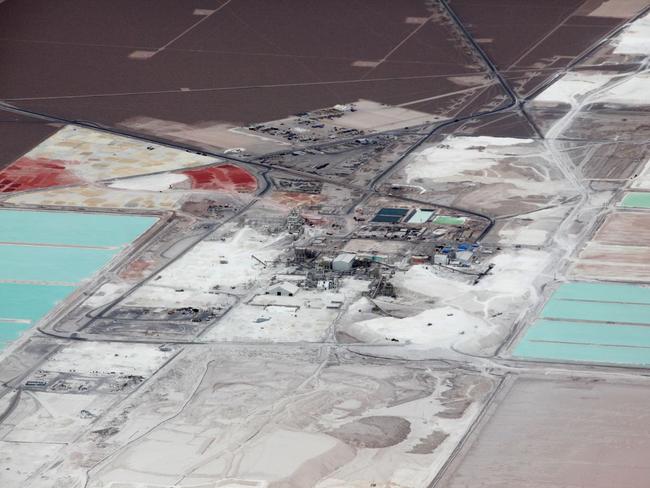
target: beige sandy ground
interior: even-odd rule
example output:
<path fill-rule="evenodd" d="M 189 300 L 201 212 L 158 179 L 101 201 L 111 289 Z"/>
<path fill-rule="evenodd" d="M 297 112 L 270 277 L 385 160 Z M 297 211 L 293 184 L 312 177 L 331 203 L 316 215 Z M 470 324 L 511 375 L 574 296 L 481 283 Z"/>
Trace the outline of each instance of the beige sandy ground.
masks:
<path fill-rule="evenodd" d="M 606 0 L 603 2 L 593 2 L 594 5 L 598 4 L 597 8 L 590 11 L 587 15 L 592 16 L 626 18 L 630 17 L 647 6 L 647 2 L 644 0 Z"/>
<path fill-rule="evenodd" d="M 0 430 L 0 456 L 3 468 L 0 472 L 0 487 L 27 486 L 29 480 L 37 486 L 51 486 L 51 483 L 38 479 L 41 470 L 62 457 L 64 449 L 78 440 L 80 433 L 92 430 L 97 418 L 106 412 L 130 392 L 129 388 L 119 391 L 106 388 L 101 391 L 82 393 L 74 390 L 64 391 L 22 391 L 16 410 L 2 423 Z M 147 379 L 173 355 L 173 351 L 160 351 L 157 346 L 138 344 L 100 343 L 77 343 L 66 344 L 41 365 L 40 369 L 31 375 L 32 379 L 51 378 L 65 372 L 68 383 L 73 385 L 121 382 L 133 374 Z M 13 395 L 3 397 L 1 407 L 3 412 Z"/>
<path fill-rule="evenodd" d="M 285 150 L 290 146 L 287 142 L 277 138 L 251 131 L 245 128 L 219 122 L 209 122 L 192 125 L 179 122 L 141 117 L 126 120 L 123 125 L 141 132 L 167 137 L 173 140 L 192 143 L 214 148 L 223 151 L 240 148 L 244 149 L 251 154 L 262 154 L 275 151 Z"/>
<path fill-rule="evenodd" d="M 184 290 L 176 288 L 156 285 L 155 283 L 150 283 L 140 287 L 132 293 L 124 300 L 120 302 L 122 306 L 131 307 L 160 308 L 173 308 L 192 307 L 207 308 L 211 307 L 218 308 L 227 308 L 235 302 L 235 298 L 227 294 L 214 292 L 209 293 L 190 290 Z"/>
<path fill-rule="evenodd" d="M 115 189 L 98 186 L 74 186 L 23 193 L 6 199 L 9 203 L 20 205 L 42 205 L 68 207 L 105 208 L 156 210 L 172 210 L 178 208 L 188 193 L 179 191 L 171 192 L 153 192 Z"/>
<path fill-rule="evenodd" d="M 499 244 L 503 244 L 527 246 L 541 246 L 545 245 L 555 232 L 570 210 L 570 205 L 565 205 L 542 210 L 504 220 L 497 224 L 498 231 L 490 235 L 489 241 L 496 239 Z"/>
<path fill-rule="evenodd" d="M 647 161 L 643 167 L 640 173 L 636 179 L 631 183 L 630 187 L 636 189 L 646 190 L 650 190 L 650 161 Z"/>
<path fill-rule="evenodd" d="M 607 216 L 590 241 L 586 243 L 575 260 L 571 273 L 573 277 L 580 279 L 601 279 L 617 281 L 628 281 L 647 282 L 650 278 L 650 245 L 648 245 L 650 218 L 650 211 L 614 211 Z"/>
<path fill-rule="evenodd" d="M 191 125 L 172 121 L 140 117 L 126 120 L 123 125 L 138 131 L 167 137 L 173 140 L 193 143 L 214 148 L 223 151 L 233 151 L 242 150 L 249 154 L 258 155 L 285 150 L 306 144 L 294 141 L 290 142 L 282 136 L 275 136 L 217 121 Z M 305 134 L 324 138 L 324 134 L 335 133 L 333 129 L 356 129 L 368 134 L 436 122 L 440 117 L 410 109 L 405 106 L 392 106 L 369 100 L 361 99 L 340 105 L 339 116 L 332 119 L 324 118 L 320 121 L 327 127 L 314 131 L 307 126 L 297 124 L 298 117 L 291 117 L 267 122 L 268 126 L 294 128 Z M 452 77 L 459 85 L 468 87 L 464 91 L 476 90 L 490 81 L 480 76 L 467 77 Z M 430 99 L 412 101 L 416 104 Z M 354 112 L 349 109 L 353 103 L 355 107 Z"/>
<path fill-rule="evenodd" d="M 213 239 L 200 242 L 180 259 L 153 278 L 155 285 L 172 288 L 205 292 L 222 290 L 231 294 L 246 294 L 254 286 L 262 285 L 280 270 L 263 265 L 260 261 L 272 263 L 285 249 L 291 238 L 285 233 L 273 235 L 264 234 L 248 226 L 238 228 L 236 224 L 226 224 Z"/>
<path fill-rule="evenodd" d="M 492 272 L 474 285 L 473 280 L 430 265 L 416 265 L 405 271 L 396 272 L 393 280 L 398 296 L 422 301 L 429 298 L 425 311 L 403 319 L 386 317 L 362 321 L 350 321 L 342 320 L 341 329 L 354 337 L 366 338 L 375 342 L 388 342 L 394 337 L 417 348 L 441 351 L 452 348 L 465 353 L 483 355 L 492 353 L 504 338 L 512 324 L 520 319 L 522 313 L 539 300 L 539 285 L 545 280 L 544 273 L 553 263 L 552 254 L 545 250 L 529 249 L 510 249 L 493 256 L 484 263 L 494 265 Z"/>
<path fill-rule="evenodd" d="M 151 143 L 141 141 L 104 132 L 69 125 L 63 128 L 28 153 L 27 157 L 37 159 L 42 158 L 66 162 L 67 168 L 84 180 L 91 181 L 153 173 L 219 162 L 214 158 L 200 155 Z"/>
<path fill-rule="evenodd" d="M 348 279 L 341 282 L 341 287 L 336 291 L 300 289 L 294 297 L 256 294 L 245 301 L 236 305 L 208 331 L 201 338 L 206 341 L 257 341 L 261 343 L 276 342 L 316 342 L 330 340 L 340 317 L 351 304 L 360 298 L 363 292 L 367 290 L 369 284 L 367 280 Z"/>
<path fill-rule="evenodd" d="M 157 211 L 180 210 L 185 202 L 207 199 L 235 208 L 249 202 L 252 198 L 252 194 L 237 193 L 233 192 L 172 189 L 157 191 L 141 189 L 116 188 L 90 184 L 82 186 L 73 186 L 22 192 L 14 195 L 8 194 L 3 195 L 5 202 L 16 205 L 40 205 L 62 207 L 79 207 L 101 209 L 147 210 Z M 118 180 L 118 185 L 131 180 Z M 166 173 L 158 176 L 167 176 Z M 142 177 L 148 179 L 153 177 Z"/>
<path fill-rule="evenodd" d="M 416 111 L 408 108 L 385 105 L 369 100 L 359 100 L 355 102 L 356 112 L 348 111 L 342 116 L 334 120 L 333 124 L 340 127 L 351 128 L 371 132 L 377 132 L 398 129 L 407 126 L 411 126 L 420 125 L 436 121 L 438 117 L 425 113 Z M 481 79 L 471 79 L 475 83 Z"/>
<path fill-rule="evenodd" d="M 6 202 L 17 205 L 41 205 L 63 207 L 81 207 L 103 209 L 177 210 L 189 198 L 225 199 L 232 207 L 249 201 L 252 196 L 221 191 L 192 191 L 186 176 L 171 171 L 217 163 L 218 159 L 160 145 L 89 129 L 73 126 L 65 126 L 25 155 L 30 158 L 64 162 L 67 170 L 79 178 L 83 184 L 1 195 Z"/>
<path fill-rule="evenodd" d="M 646 461 L 650 448 L 650 433 L 646 417 L 646 404 L 650 400 L 647 380 L 620 384 L 580 380 L 562 381 L 531 379 L 518 379 L 493 415 L 485 424 L 476 441 L 464 453 L 446 478 L 436 486 L 443 488 L 483 487 L 488 488 L 528 488 L 548 486 L 607 488 L 614 486 L 624 486 L 628 488 L 646 488 L 650 470 Z"/>
<path fill-rule="evenodd" d="M 426 145 L 409 157 L 405 166 L 395 174 L 393 182 L 419 186 L 422 190 L 418 198 L 433 202 L 475 209 L 497 216 L 528 212 L 559 204 L 576 195 L 576 189 L 562 176 L 562 170 L 555 164 L 553 156 L 543 143 L 529 139 L 476 136 L 449 136 L 439 142 Z"/>
<path fill-rule="evenodd" d="M 64 463 L 51 468 L 31 486 L 75 487 L 84 479 L 83 472 L 90 468 L 90 487 L 105 487 L 114 482 L 136 487 L 130 483 L 145 482 L 155 486 L 195 486 L 221 479 L 240 480 L 265 480 L 272 486 L 364 487 L 373 482 L 380 486 L 421 486 L 427 481 L 471 420 L 494 383 L 489 377 L 475 374 L 456 373 L 423 366 L 379 363 L 344 354 L 331 355 L 325 350 L 295 348 L 273 349 L 213 346 L 189 348 L 175 363 L 93 426 L 94 431 L 113 426 L 109 434 L 84 434 L 59 451 Z"/>

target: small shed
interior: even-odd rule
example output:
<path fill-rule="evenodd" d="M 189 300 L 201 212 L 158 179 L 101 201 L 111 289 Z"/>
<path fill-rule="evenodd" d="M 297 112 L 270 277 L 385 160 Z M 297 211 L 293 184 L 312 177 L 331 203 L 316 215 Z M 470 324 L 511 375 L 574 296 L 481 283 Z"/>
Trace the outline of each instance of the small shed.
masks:
<path fill-rule="evenodd" d="M 268 288 L 265 294 L 279 296 L 294 296 L 298 292 L 299 288 L 294 284 L 285 281 L 281 283 L 276 284 Z"/>

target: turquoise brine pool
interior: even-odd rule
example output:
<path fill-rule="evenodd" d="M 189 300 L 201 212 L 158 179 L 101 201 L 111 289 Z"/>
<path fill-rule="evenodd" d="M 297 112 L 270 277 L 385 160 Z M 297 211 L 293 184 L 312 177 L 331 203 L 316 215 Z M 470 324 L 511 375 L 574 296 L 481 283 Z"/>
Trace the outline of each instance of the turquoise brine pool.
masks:
<path fill-rule="evenodd" d="M 26 323 L 22 323 L 4 322 L 0 321 L 0 351 L 6 347 L 9 343 L 19 338 L 23 332 L 31 327 L 31 325 Z"/>
<path fill-rule="evenodd" d="M 81 246 L 110 247 L 121 246 L 134 240 L 157 221 L 157 217 L 130 215 L 100 214 L 69 212 L 50 212 L 15 210 L 0 210 L 0 242 L 25 243 L 42 243 Z"/>
<path fill-rule="evenodd" d="M 0 281 L 26 281 L 75 283 L 86 278 L 103 266 L 118 252 L 120 248 L 95 249 L 68 247 L 61 248 L 57 247 L 23 246 L 15 245 L 0 245 Z"/>
<path fill-rule="evenodd" d="M 38 321 L 43 316 L 59 302 L 75 290 L 75 286 L 45 285 L 19 284 L 9 283 L 0 283 L 0 321 L 8 319 L 17 320 L 25 320 L 31 323 Z"/>
<path fill-rule="evenodd" d="M 109 262 L 129 244 L 158 220 L 154 217 L 63 212 L 0 210 L 0 350 L 36 323 L 87 279 Z"/>
<path fill-rule="evenodd" d="M 622 347 L 597 345 L 552 343 L 536 343 L 526 342 L 519 344 L 515 351 L 515 355 L 522 358 L 593 363 L 620 365 L 650 366 L 650 350 L 630 347 L 626 348 Z"/>
<path fill-rule="evenodd" d="M 526 332 L 513 351 L 513 356 L 523 358 L 602 363 L 645 366 L 650 365 L 650 288 L 635 285 L 590 283 L 569 283 L 561 286 L 553 295 L 542 311 L 541 316 Z"/>
<path fill-rule="evenodd" d="M 564 299 L 587 300 L 609 302 L 636 303 L 641 303 L 650 304 L 650 288 L 635 285 L 619 284 L 610 284 L 578 282 L 564 284 L 553 294 L 553 299 Z"/>
<path fill-rule="evenodd" d="M 544 308 L 542 312 L 542 317 L 547 318 L 602 322 L 645 324 L 650 324 L 650 306 L 642 304 L 633 304 L 590 301 L 567 300 L 555 299 L 549 302 Z"/>

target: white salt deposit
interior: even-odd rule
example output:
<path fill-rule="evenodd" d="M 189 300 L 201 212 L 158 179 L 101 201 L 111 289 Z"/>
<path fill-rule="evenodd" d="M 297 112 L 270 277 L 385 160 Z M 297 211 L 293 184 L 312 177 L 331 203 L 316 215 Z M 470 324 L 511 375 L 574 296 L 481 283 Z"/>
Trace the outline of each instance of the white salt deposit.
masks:
<path fill-rule="evenodd" d="M 533 99 L 535 102 L 560 103 L 572 104 L 578 101 L 578 99 L 593 92 L 601 88 L 612 79 L 611 75 L 589 72 L 569 72 L 551 85 Z"/>
<path fill-rule="evenodd" d="M 632 23 L 629 27 L 624 30 L 615 42 L 616 46 L 614 52 L 618 54 L 629 54 L 650 55 L 650 14 L 649 14 Z"/>
<path fill-rule="evenodd" d="M 165 173 L 161 174 L 151 175 L 118 180 L 108 185 L 112 188 L 134 190 L 157 191 L 163 191 L 171 189 L 176 185 L 184 182 L 188 179 L 186 175 L 179 173 Z"/>
<path fill-rule="evenodd" d="M 441 143 L 435 146 L 429 147 L 420 152 L 410 164 L 405 168 L 408 183 L 418 178 L 451 179 L 466 171 L 477 171 L 489 169 L 505 157 L 511 155 L 509 151 L 503 148 L 532 143 L 533 139 L 525 139 L 482 136 L 478 137 L 457 137 L 449 136 Z M 516 156 L 519 152 L 512 152 Z"/>

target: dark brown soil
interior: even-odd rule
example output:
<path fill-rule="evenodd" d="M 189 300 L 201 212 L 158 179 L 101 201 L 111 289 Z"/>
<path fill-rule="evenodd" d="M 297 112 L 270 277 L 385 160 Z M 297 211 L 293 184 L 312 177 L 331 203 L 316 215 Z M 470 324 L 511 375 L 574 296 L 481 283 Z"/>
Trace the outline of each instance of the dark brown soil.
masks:
<path fill-rule="evenodd" d="M 494 0 L 489 2 L 489 9 L 483 0 L 450 0 L 450 5 L 499 69 L 513 81 L 513 87 L 520 95 L 528 95 L 540 82 L 556 73 L 620 25 L 627 19 L 584 15 L 596 9 L 601 2 L 592 2 L 588 5 L 582 0 Z M 532 72 L 538 71 L 528 83 L 516 83 Z"/>
<path fill-rule="evenodd" d="M 47 124 L 40 120 L 25 117 L 7 112 L 0 111 L 0 169 L 13 162 L 23 155 L 52 134 L 57 131 L 59 127 L 55 124 Z"/>
<path fill-rule="evenodd" d="M 456 135 L 476 135 L 498 137 L 531 138 L 535 138 L 536 134 L 532 128 L 520 113 L 512 112 L 504 112 L 471 120 L 459 126 L 452 127 L 449 131 Z"/>
<path fill-rule="evenodd" d="M 271 120 L 304 111 L 365 98 L 392 105 L 433 97 L 467 88 L 447 80 L 483 70 L 448 19 L 432 10 L 422 0 L 330 0 L 326 2 L 314 0 L 232 0 L 208 17 L 194 14 L 195 9 L 218 9 L 220 2 L 160 0 L 63 0 L 55 4 L 47 0 L 7 0 L 0 4 L 0 61 L 4 69 L 0 82 L 0 98 L 22 107 L 67 118 L 93 121 L 113 127 L 139 116 L 196 124 L 211 121 L 223 121 L 239 124 Z M 475 100 L 456 95 L 420 104 L 417 109 L 444 116 Z M 135 51 L 158 51 L 147 59 L 134 59 Z"/>
<path fill-rule="evenodd" d="M 329 433 L 331 435 L 354 447 L 379 448 L 388 447 L 399 443 L 407 438 L 411 430 L 410 424 L 407 420 L 400 417 L 390 416 L 374 416 L 370 417 L 364 417 L 356 421 L 350 422 Z"/>

